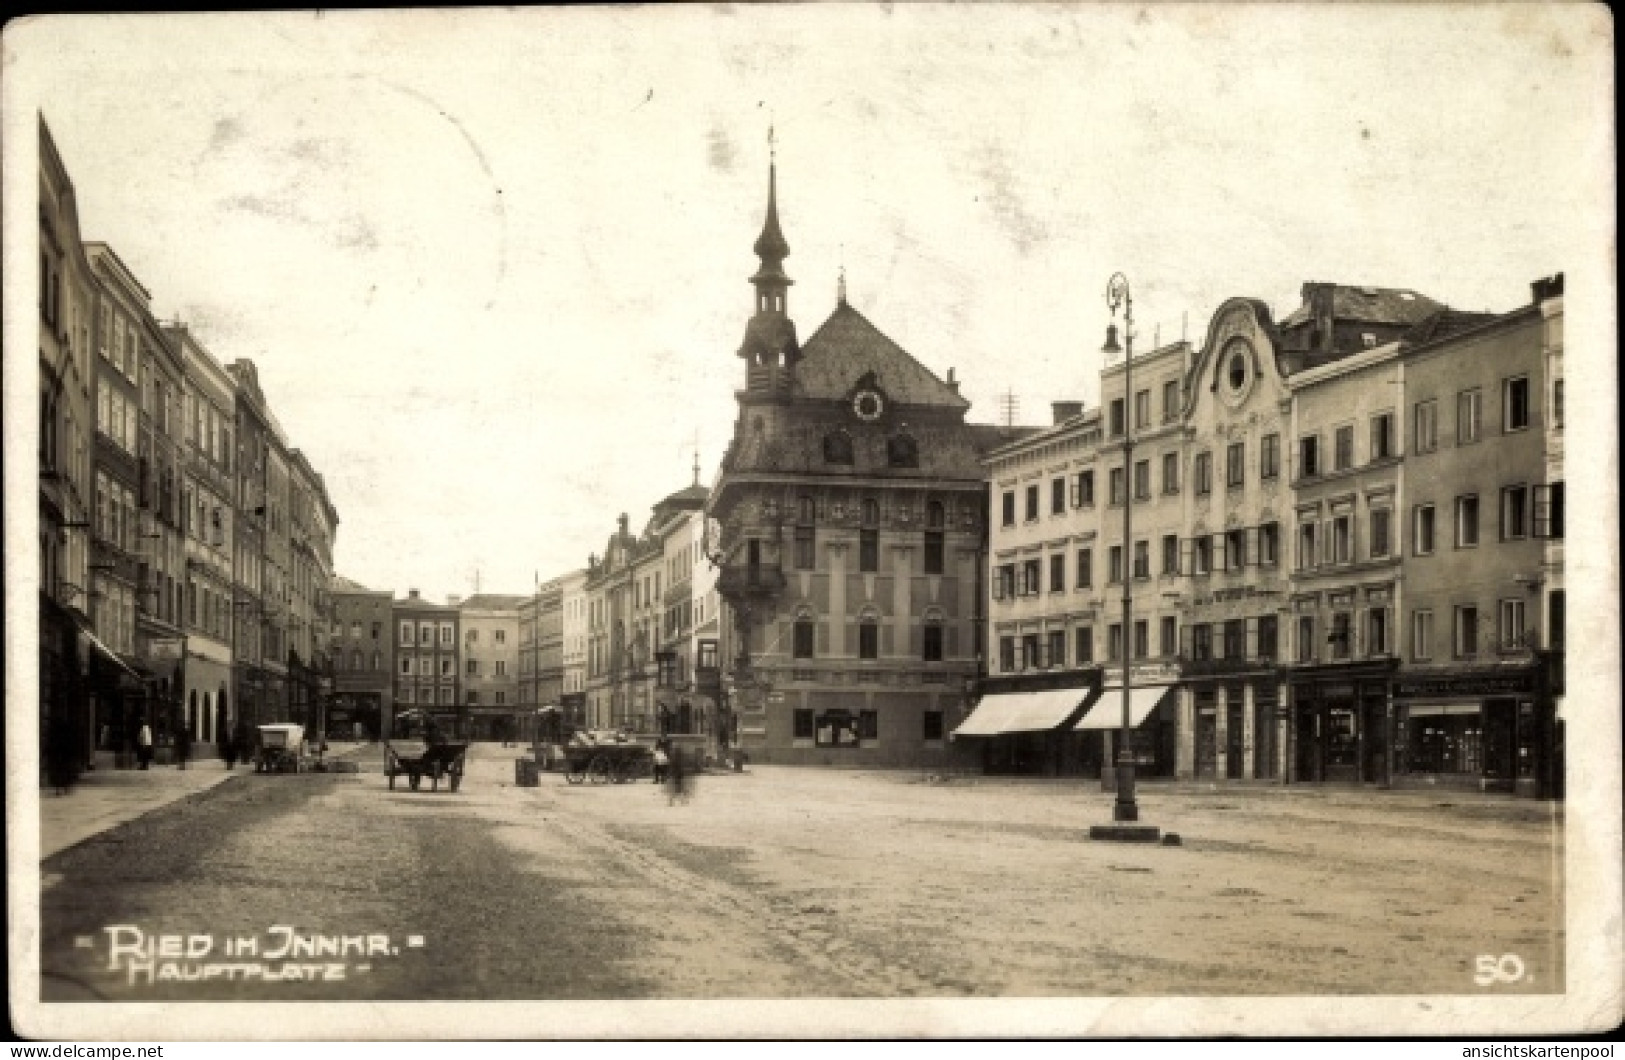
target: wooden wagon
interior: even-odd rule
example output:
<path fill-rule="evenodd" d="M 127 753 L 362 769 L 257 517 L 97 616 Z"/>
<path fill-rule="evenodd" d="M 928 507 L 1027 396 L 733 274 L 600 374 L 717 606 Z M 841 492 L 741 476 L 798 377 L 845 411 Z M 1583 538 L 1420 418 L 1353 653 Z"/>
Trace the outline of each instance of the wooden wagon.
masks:
<path fill-rule="evenodd" d="M 398 747 L 386 742 L 384 771 L 391 791 L 395 789 L 396 776 L 406 775 L 410 790 L 418 790 L 424 777 L 431 779 L 431 791 L 437 791 L 442 778 L 447 779 L 451 791 L 456 792 L 460 787 L 468 743 L 435 743 L 424 746 L 420 752 L 414 748 Z"/>
<path fill-rule="evenodd" d="M 650 746 L 619 734 L 584 732 L 576 733 L 565 749 L 565 780 L 571 784 L 590 782 L 596 784 L 628 782 L 653 775 L 653 752 Z"/>

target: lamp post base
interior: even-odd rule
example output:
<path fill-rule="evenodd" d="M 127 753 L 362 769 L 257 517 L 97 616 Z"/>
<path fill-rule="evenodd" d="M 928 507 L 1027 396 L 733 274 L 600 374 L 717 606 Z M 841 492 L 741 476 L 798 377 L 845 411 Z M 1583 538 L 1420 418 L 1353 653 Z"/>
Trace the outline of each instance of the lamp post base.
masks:
<path fill-rule="evenodd" d="M 1132 823 L 1115 823 L 1108 825 L 1095 825 L 1090 827 L 1089 836 L 1090 840 L 1103 841 L 1143 843 L 1157 843 L 1161 841 L 1161 832 L 1159 827 L 1152 825 Z"/>

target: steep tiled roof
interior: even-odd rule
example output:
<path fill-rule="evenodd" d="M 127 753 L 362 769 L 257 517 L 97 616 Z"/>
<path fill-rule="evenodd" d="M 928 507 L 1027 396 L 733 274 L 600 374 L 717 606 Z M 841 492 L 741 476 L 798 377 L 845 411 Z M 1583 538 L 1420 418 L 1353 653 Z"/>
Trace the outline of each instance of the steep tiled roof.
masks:
<path fill-rule="evenodd" d="M 970 403 L 890 339 L 848 304 L 842 302 L 805 343 L 796 370 L 796 395 L 815 400 L 845 400 L 862 376 L 873 372 L 874 381 L 894 403 L 968 409 Z"/>
<path fill-rule="evenodd" d="M 1496 313 L 1461 311 L 1445 307 L 1430 315 L 1401 335 L 1401 342 L 1408 346 L 1421 345 L 1440 340 L 1490 321 L 1496 318 Z"/>
<path fill-rule="evenodd" d="M 362 584 L 341 575 L 334 575 L 332 589 L 336 592 L 373 592 Z"/>
<path fill-rule="evenodd" d="M 530 598 L 523 595 L 485 593 L 473 595 L 461 601 L 457 606 L 463 610 L 488 610 L 495 611 L 516 609 Z"/>
<path fill-rule="evenodd" d="M 1399 324 L 1416 323 L 1443 307 L 1439 303 L 1417 292 L 1404 289 L 1334 285 L 1332 307 L 1334 318 L 1342 321 Z M 1309 320 L 1313 309 L 1306 302 L 1281 321 L 1281 327 L 1291 327 Z"/>
<path fill-rule="evenodd" d="M 1046 429 L 1038 426 L 1006 426 L 994 424 L 967 424 L 978 453 L 985 454 L 1003 446 L 1010 445 L 1030 437 Z"/>

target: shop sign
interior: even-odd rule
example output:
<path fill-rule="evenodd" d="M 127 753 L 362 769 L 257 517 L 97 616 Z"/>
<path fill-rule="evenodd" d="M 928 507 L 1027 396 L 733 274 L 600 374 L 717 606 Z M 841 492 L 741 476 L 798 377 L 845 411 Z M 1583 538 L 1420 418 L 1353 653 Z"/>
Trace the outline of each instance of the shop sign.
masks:
<path fill-rule="evenodd" d="M 1473 697 L 1532 694 L 1534 690 L 1533 676 L 1529 671 L 1504 675 L 1478 675 L 1445 677 L 1400 679 L 1395 686 L 1395 695 L 1400 698 L 1452 697 Z"/>

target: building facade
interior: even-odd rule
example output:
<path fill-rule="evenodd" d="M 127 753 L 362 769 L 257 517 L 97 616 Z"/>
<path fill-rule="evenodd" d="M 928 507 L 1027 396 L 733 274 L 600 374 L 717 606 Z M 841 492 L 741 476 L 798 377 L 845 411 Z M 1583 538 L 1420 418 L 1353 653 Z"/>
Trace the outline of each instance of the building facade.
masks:
<path fill-rule="evenodd" d="M 385 717 L 384 734 L 386 739 L 394 731 L 393 716 L 404 710 L 419 709 L 431 716 L 446 734 L 465 739 L 469 728 L 465 706 L 461 693 L 459 611 L 455 606 L 435 604 L 423 598 L 415 588 L 405 598 L 395 600 L 391 609 L 395 633 L 395 685 L 393 711 Z"/>
<path fill-rule="evenodd" d="M 333 623 L 329 650 L 334 672 L 333 698 L 327 713 L 329 733 L 338 738 L 358 731 L 371 738 L 379 738 L 394 701 L 396 646 L 404 640 L 393 628 L 393 592 L 369 589 L 347 578 L 336 577 L 331 591 Z"/>
<path fill-rule="evenodd" d="M 589 600 L 586 587 L 587 575 L 586 570 L 578 570 L 559 577 L 561 604 L 561 656 L 562 662 L 560 703 L 566 724 L 577 727 L 587 726 L 586 683 L 588 656 L 588 622 Z"/>
<path fill-rule="evenodd" d="M 889 339 L 840 296 L 833 314 L 801 345 L 788 309 L 784 260 L 789 252 L 776 215 L 776 172 L 771 172 L 766 221 L 756 244 L 755 302 L 738 355 L 746 364 L 734 432 L 707 510 L 717 524 L 718 591 L 735 619 L 737 649 L 727 694 L 740 747 L 755 761 L 837 765 L 914 765 L 948 761 L 947 737 L 965 707 L 964 681 L 976 673 L 985 491 L 978 459 L 997 434 L 964 421 L 969 406 L 951 376 L 945 382 Z"/>
<path fill-rule="evenodd" d="M 457 603 L 462 646 L 461 685 L 467 738 L 478 740 L 510 740 L 518 732 L 516 720 L 521 710 L 519 669 L 520 655 L 520 635 L 519 610 L 528 600 L 524 596 L 486 593 L 472 596 Z"/>

